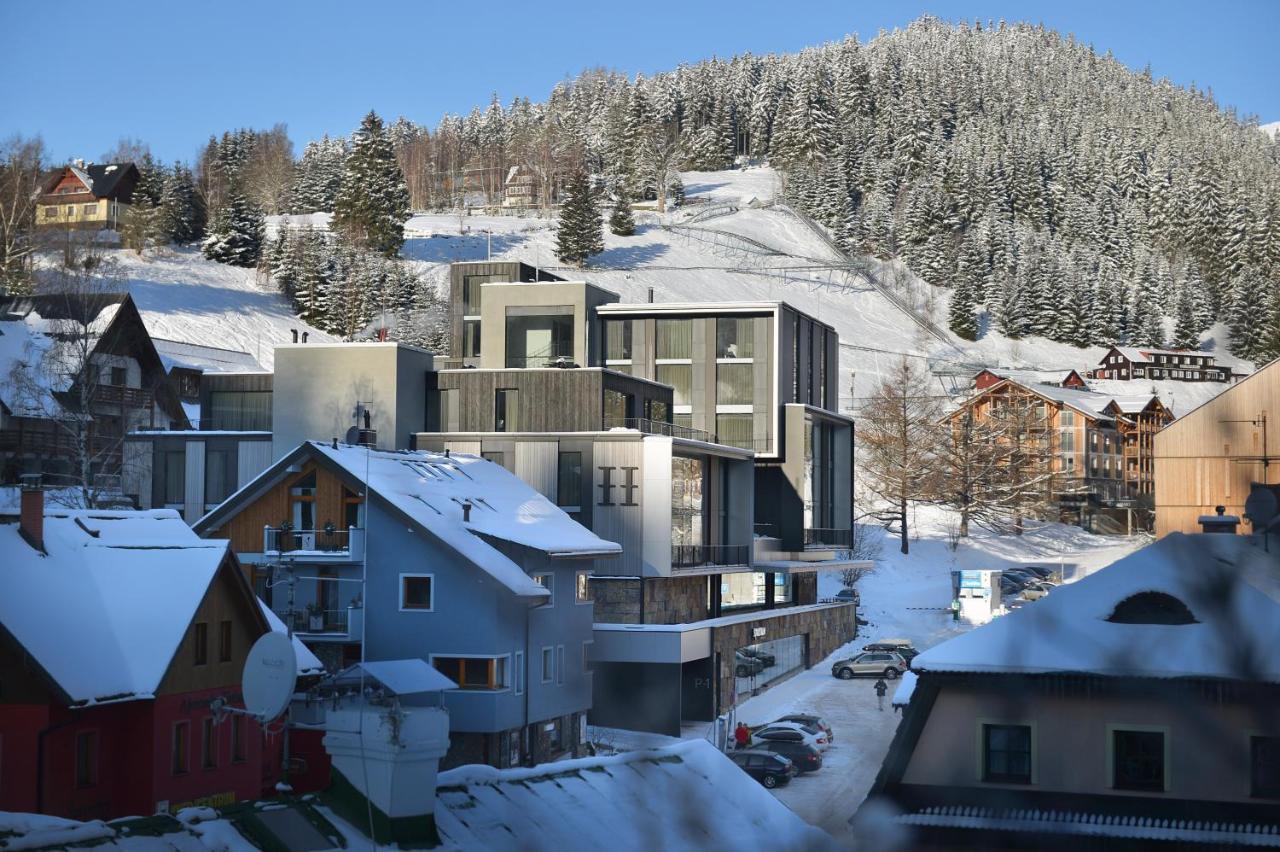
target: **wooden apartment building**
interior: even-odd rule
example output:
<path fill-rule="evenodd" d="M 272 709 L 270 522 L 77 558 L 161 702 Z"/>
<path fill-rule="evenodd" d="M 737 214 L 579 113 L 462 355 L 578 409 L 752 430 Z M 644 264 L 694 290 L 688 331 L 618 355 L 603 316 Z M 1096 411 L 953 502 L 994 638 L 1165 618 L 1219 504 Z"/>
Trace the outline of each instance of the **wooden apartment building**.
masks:
<path fill-rule="evenodd" d="M 1215 364 L 1215 357 L 1211 352 L 1111 346 L 1098 367 L 1089 372 L 1089 378 L 1127 380 L 1144 379 L 1229 382 L 1232 378 L 1231 368 Z"/>

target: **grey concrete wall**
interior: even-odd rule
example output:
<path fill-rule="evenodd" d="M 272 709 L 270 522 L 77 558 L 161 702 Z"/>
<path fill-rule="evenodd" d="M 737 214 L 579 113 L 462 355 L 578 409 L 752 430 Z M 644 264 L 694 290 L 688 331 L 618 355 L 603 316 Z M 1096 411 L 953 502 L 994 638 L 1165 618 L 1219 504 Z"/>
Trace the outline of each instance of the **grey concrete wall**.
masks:
<path fill-rule="evenodd" d="M 491 369 L 506 368 L 506 320 L 508 307 L 569 306 L 573 311 L 574 342 L 573 361 L 581 366 L 597 366 L 601 363 L 600 344 L 594 332 L 597 306 L 619 300 L 617 294 L 580 282 L 547 282 L 516 284 L 484 284 L 481 311 L 481 368 Z"/>
<path fill-rule="evenodd" d="M 378 431 L 377 447 L 381 449 L 403 449 L 409 446 L 409 436 L 425 428 L 426 375 L 432 368 L 433 356 L 424 350 L 395 343 L 287 344 L 276 348 L 273 406 L 273 458 L 279 458 L 306 440 L 344 440 L 349 428 L 357 424 L 353 416 L 357 402 L 364 402 L 371 412 L 371 426 Z"/>

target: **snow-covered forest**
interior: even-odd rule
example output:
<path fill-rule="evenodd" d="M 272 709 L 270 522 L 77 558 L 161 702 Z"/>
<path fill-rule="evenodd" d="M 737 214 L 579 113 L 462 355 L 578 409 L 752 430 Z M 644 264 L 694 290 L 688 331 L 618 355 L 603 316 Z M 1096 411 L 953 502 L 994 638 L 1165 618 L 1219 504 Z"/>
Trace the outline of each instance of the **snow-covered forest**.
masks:
<path fill-rule="evenodd" d="M 1035 334 L 1078 345 L 1127 342 L 1193 346 L 1214 317 L 1229 323 L 1234 354 L 1261 361 L 1280 354 L 1280 144 L 1203 93 L 1137 73 L 1094 48 L 1042 28 L 1023 24 L 954 26 L 928 18 L 864 43 L 854 38 L 788 55 L 743 56 L 694 63 L 648 78 L 590 70 L 556 87 L 542 104 L 523 98 L 443 119 L 433 130 L 402 118 L 389 127 L 416 209 L 453 207 L 467 195 L 496 205 L 507 170 L 522 165 L 538 177 L 545 203 L 579 166 L 602 178 L 608 191 L 643 197 L 664 188 L 655 177 L 676 147 L 684 169 L 728 168 L 738 155 L 768 160 L 786 171 L 788 198 L 823 223 L 849 252 L 902 257 L 925 281 L 954 289 L 949 325 L 970 339 L 992 327 L 1011 337 Z M 309 144 L 299 165 L 295 210 L 322 209 L 338 180 L 340 143 L 330 139 Z"/>

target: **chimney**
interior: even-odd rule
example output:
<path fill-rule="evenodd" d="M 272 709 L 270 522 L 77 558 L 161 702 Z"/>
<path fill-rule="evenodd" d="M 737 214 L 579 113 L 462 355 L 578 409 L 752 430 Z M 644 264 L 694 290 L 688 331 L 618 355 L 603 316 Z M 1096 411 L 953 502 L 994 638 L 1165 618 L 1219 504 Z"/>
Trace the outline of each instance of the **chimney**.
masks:
<path fill-rule="evenodd" d="M 649 286 L 648 291 L 648 303 L 654 303 L 654 288 Z"/>
<path fill-rule="evenodd" d="M 35 549 L 44 550 L 43 537 L 44 492 L 41 486 L 39 474 L 30 474 L 22 476 L 20 504 L 20 533 Z"/>
<path fill-rule="evenodd" d="M 1202 515 L 1197 519 L 1204 533 L 1224 534 L 1235 534 L 1240 520 L 1237 516 L 1225 514 L 1225 507 L 1219 504 L 1215 509 L 1216 515 Z"/>
<path fill-rule="evenodd" d="M 292 342 L 295 344 L 299 342 L 299 338 L 297 329 L 290 329 L 292 336 Z"/>
<path fill-rule="evenodd" d="M 304 330 L 301 335 L 301 343 L 308 343 L 309 332 Z"/>
<path fill-rule="evenodd" d="M 463 518 L 464 523 L 469 523 L 472 504 L 469 500 L 465 500 L 462 504 Z"/>

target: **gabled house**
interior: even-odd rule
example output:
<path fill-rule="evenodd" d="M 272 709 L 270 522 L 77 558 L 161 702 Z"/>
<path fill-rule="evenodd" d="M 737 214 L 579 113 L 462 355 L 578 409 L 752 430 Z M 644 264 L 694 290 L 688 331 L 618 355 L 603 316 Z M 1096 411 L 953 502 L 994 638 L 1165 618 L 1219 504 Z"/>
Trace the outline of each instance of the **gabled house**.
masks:
<path fill-rule="evenodd" d="M 42 185 L 36 213 L 36 225 L 42 227 L 62 227 L 92 229 L 117 229 L 126 216 L 132 200 L 133 191 L 141 175 L 134 163 L 86 164 L 82 161 L 77 161 L 47 175 Z"/>
<path fill-rule="evenodd" d="M 568 753 L 577 755 L 585 738 L 585 715 L 591 704 L 592 603 L 587 584 L 597 560 L 616 558 L 621 547 L 594 535 L 501 466 L 475 456 L 417 451 L 391 451 L 334 442 L 303 442 L 194 525 L 200 535 L 226 537 L 273 608 L 334 672 L 363 659 L 424 659 L 460 686 L 444 696 L 450 715 L 450 751 L 445 765 L 476 762 L 504 766 L 543 762 Z"/>
<path fill-rule="evenodd" d="M 1215 356 L 1208 351 L 1175 350 L 1152 348 L 1111 346 L 1099 366 L 1090 372 L 1089 377 L 1097 379 L 1206 381 L 1227 382 L 1233 378 L 1231 368 L 1215 364 Z"/>
<path fill-rule="evenodd" d="M 1280 667 L 1274 651 L 1280 641 L 1280 558 L 1244 536 L 1173 534 L 1028 606 L 925 651 L 912 662 L 916 678 L 892 744 L 867 800 L 891 802 L 910 848 L 1037 849 L 1232 848 L 1260 835 L 1273 844 L 1280 831 Z"/>
<path fill-rule="evenodd" d="M 250 647 L 271 626 L 225 541 L 201 540 L 172 512 L 46 510 L 41 490 L 25 489 L 18 521 L 0 525 L 0 810 L 52 814 L 81 819 L 102 819 L 175 810 L 190 803 L 227 804 L 268 794 L 279 776 L 282 742 L 244 715 L 216 722 L 209 703 L 220 697 L 239 707 L 242 668 Z M 303 651 L 298 661 L 311 672 L 318 661 Z"/>
<path fill-rule="evenodd" d="M 1080 390 L 1089 390 L 1088 386 L 1084 378 L 1074 368 L 1066 372 L 1058 371 L 1009 370 L 996 368 L 984 368 L 974 376 L 974 389 L 983 390 L 1006 378 L 1023 383 L 1030 383 L 1050 385 Z"/>
<path fill-rule="evenodd" d="M 124 464 L 124 436 L 140 428 L 184 428 L 188 417 L 169 381 L 165 366 L 129 294 L 58 294 L 0 298 L 0 482 L 15 483 L 24 474 L 43 474 L 47 485 L 76 484 L 81 478 L 81 466 L 87 462 L 95 490 L 119 493 Z"/>

